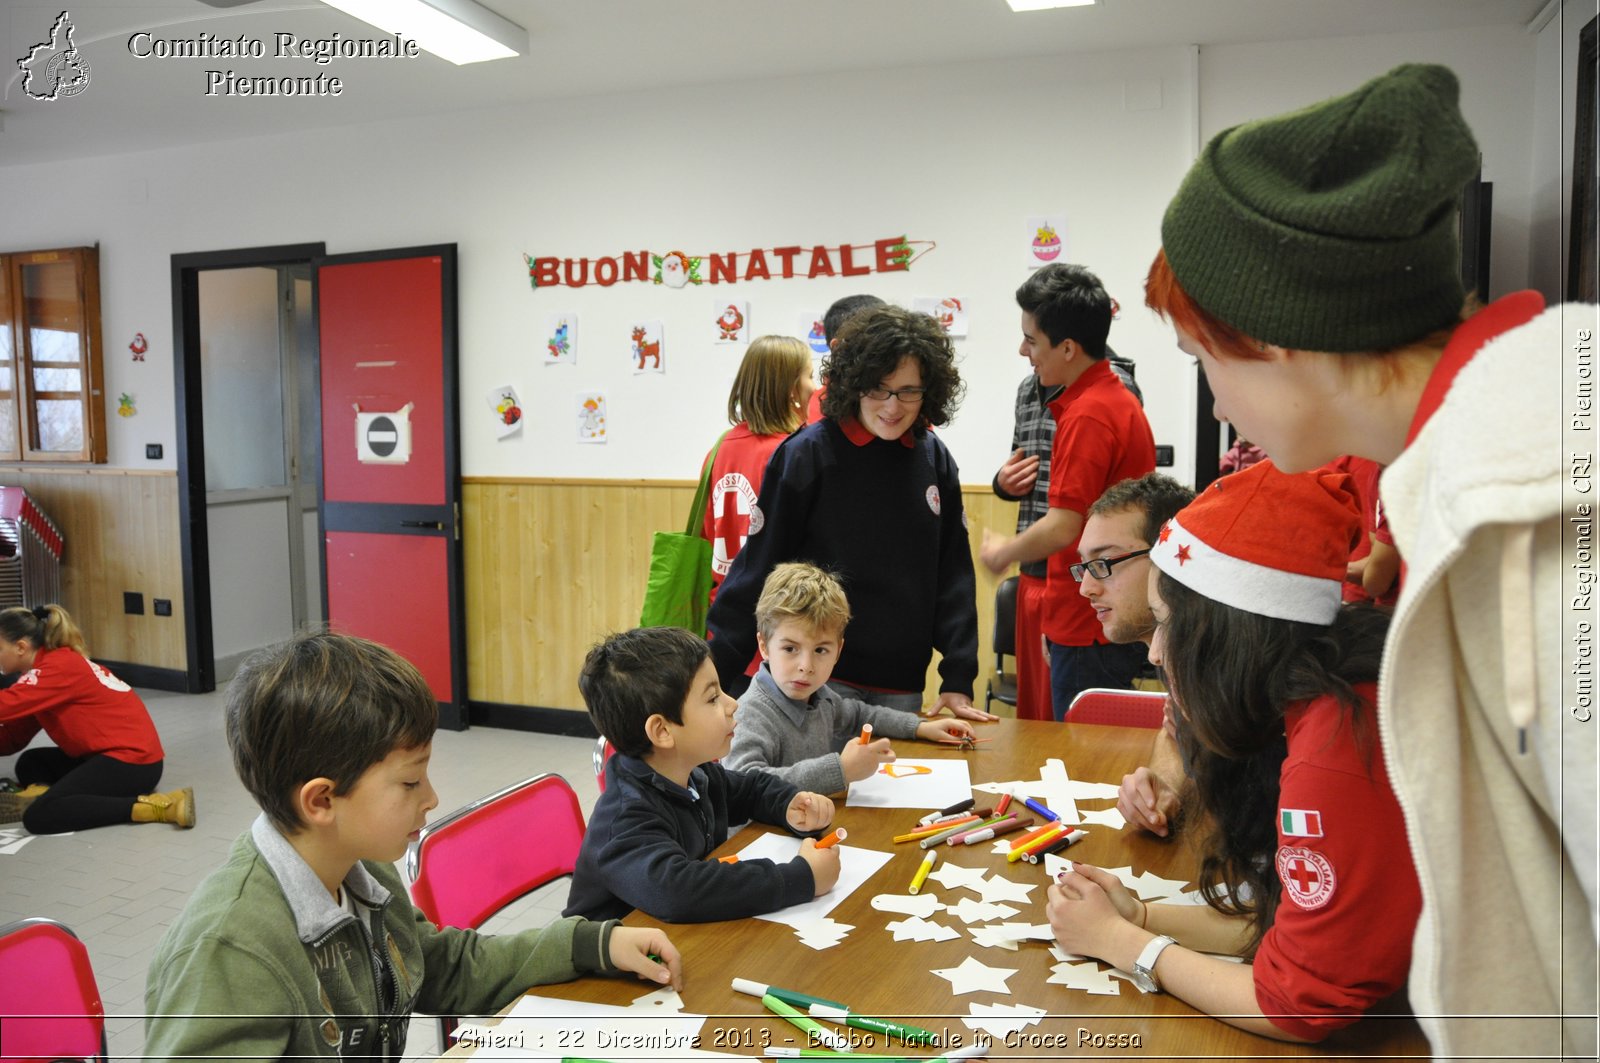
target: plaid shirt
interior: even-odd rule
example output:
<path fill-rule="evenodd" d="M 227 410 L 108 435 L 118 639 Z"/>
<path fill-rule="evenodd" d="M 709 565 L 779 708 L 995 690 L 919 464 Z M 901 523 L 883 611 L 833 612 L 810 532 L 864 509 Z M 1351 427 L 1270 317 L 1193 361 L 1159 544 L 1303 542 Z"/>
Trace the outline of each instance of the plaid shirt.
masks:
<path fill-rule="evenodd" d="M 1017 533 L 1021 532 L 1046 515 L 1048 508 L 1051 445 L 1056 426 L 1053 415 L 1045 404 L 1061 390 L 1058 386 L 1043 393 L 1036 376 L 1030 375 L 1021 382 L 1017 393 L 1011 453 L 1022 447 L 1026 455 L 1037 455 L 1040 460 L 1038 475 L 1031 493 L 1020 498 L 1005 494 L 999 487 L 997 474 L 993 486 L 998 496 L 1019 502 Z M 1044 579 L 1047 562 L 1040 560 L 1020 564 L 1021 573 Z"/>

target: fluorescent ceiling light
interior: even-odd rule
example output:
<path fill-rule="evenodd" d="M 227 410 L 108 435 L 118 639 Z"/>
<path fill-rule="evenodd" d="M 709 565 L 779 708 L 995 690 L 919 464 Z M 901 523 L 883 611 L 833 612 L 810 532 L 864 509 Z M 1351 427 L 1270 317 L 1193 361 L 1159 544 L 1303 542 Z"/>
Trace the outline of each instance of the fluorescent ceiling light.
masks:
<path fill-rule="evenodd" d="M 1099 0 L 1006 0 L 1014 12 L 1041 10 L 1066 7 L 1095 6 Z"/>
<path fill-rule="evenodd" d="M 513 57 L 528 51 L 528 35 L 525 29 L 470 0 L 323 0 L 327 4 L 385 31 L 416 41 L 421 48 L 452 63 L 459 65 Z"/>

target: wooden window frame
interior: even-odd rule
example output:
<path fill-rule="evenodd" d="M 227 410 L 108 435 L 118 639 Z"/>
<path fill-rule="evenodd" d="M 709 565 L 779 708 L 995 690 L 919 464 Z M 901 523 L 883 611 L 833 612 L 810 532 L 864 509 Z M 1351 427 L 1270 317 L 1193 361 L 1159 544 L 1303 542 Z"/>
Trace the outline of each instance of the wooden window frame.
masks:
<path fill-rule="evenodd" d="M 0 326 L 10 331 L 12 358 L 10 366 L 0 372 L 0 401 L 12 407 L 16 438 L 0 438 L 0 461 L 103 464 L 108 460 L 97 246 L 0 254 Z M 29 315 L 23 278 L 26 267 L 71 262 L 74 285 L 72 311 L 80 325 L 77 363 L 34 363 L 28 322 L 38 315 Z M 45 450 L 40 448 L 39 427 L 35 412 L 38 401 L 77 401 L 82 409 L 83 445 L 78 451 Z M 78 368 L 82 386 L 76 391 L 46 391 L 35 388 L 34 368 Z"/>

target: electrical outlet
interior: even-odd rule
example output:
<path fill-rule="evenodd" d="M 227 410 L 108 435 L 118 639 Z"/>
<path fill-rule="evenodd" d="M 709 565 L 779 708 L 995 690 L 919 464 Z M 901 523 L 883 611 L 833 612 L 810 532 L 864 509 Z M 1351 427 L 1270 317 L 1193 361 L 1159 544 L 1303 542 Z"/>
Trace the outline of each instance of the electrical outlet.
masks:
<path fill-rule="evenodd" d="M 145 450 L 146 458 L 150 460 L 160 460 L 163 456 L 163 448 L 162 444 L 156 443 L 146 444 Z"/>
<path fill-rule="evenodd" d="M 144 597 L 141 592 L 124 592 L 124 613 L 132 615 L 141 615 L 145 614 Z"/>
<path fill-rule="evenodd" d="M 1157 445 L 1155 448 L 1156 458 L 1155 463 L 1158 468 L 1163 467 L 1172 467 L 1175 462 L 1174 446 L 1170 445 Z"/>
<path fill-rule="evenodd" d="M 154 614 L 158 616 L 172 616 L 172 603 L 170 599 L 154 598 L 152 602 Z"/>

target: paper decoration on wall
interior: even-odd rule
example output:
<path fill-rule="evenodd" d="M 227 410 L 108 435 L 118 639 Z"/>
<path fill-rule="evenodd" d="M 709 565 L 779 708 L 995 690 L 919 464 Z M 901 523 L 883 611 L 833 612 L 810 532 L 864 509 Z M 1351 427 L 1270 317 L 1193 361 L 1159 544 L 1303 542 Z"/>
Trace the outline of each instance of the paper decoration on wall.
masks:
<path fill-rule="evenodd" d="M 119 395 L 117 411 L 116 411 L 119 416 L 126 418 L 134 416 L 136 412 L 133 397 L 128 393 L 123 393 Z"/>
<path fill-rule="evenodd" d="M 405 464 L 409 462 L 412 446 L 410 414 L 414 407 L 414 403 L 408 403 L 398 410 L 387 412 L 364 412 L 356 405 L 356 446 L 358 461 L 370 464 Z"/>
<path fill-rule="evenodd" d="M 142 332 L 138 332 L 129 346 L 132 356 L 132 360 L 141 362 L 145 360 L 144 356 L 148 349 L 148 343 L 145 336 Z"/>
<path fill-rule="evenodd" d="M 1062 235 L 1066 230 L 1066 215 L 1038 215 L 1027 217 L 1025 258 L 1028 268 L 1036 268 L 1060 260 L 1064 249 L 1064 239 Z"/>
<path fill-rule="evenodd" d="M 819 310 L 806 310 L 800 314 L 797 330 L 797 334 L 805 341 L 813 352 L 819 355 L 826 355 L 830 349 L 825 334 L 823 319 L 825 314 Z"/>
<path fill-rule="evenodd" d="M 593 283 L 605 288 L 620 282 L 650 282 L 676 288 L 702 284 L 728 284 L 758 280 L 829 277 L 851 277 L 907 270 L 913 262 L 937 247 L 932 240 L 911 241 L 903 236 L 875 240 L 871 243 L 754 248 L 745 253 L 727 252 L 696 255 L 675 249 L 658 255 L 645 249 L 594 258 L 567 258 L 522 254 L 532 289 L 562 286 L 577 288 Z"/>
<path fill-rule="evenodd" d="M 489 389 L 486 395 L 486 401 L 494 411 L 497 438 L 503 440 L 519 432 L 522 428 L 523 414 L 515 388 L 509 384 Z"/>
<path fill-rule="evenodd" d="M 631 340 L 630 355 L 635 374 L 649 372 L 664 373 L 662 329 L 662 322 L 658 320 L 634 322 L 631 327 Z"/>
<path fill-rule="evenodd" d="M 577 364 L 577 341 L 578 319 L 577 314 L 570 312 L 552 315 L 546 319 L 544 364 Z"/>
<path fill-rule="evenodd" d="M 713 303 L 713 312 L 716 316 L 714 323 L 715 343 L 739 343 L 746 342 L 748 334 L 749 306 L 747 302 L 718 302 Z"/>
<path fill-rule="evenodd" d="M 700 284 L 704 282 L 700 274 L 703 259 L 699 257 L 691 257 L 680 251 L 675 250 L 660 256 L 652 255 L 651 260 L 654 272 L 652 278 L 653 283 L 666 285 L 671 288 L 681 288 L 688 284 Z"/>
<path fill-rule="evenodd" d="M 965 300 L 952 296 L 943 298 L 935 297 L 918 297 L 913 300 L 912 310 L 934 316 L 948 335 L 958 338 L 965 338 L 968 334 L 968 319 Z"/>
<path fill-rule="evenodd" d="M 606 399 L 603 391 L 577 392 L 576 401 L 577 425 L 577 441 L 581 444 L 604 444 L 607 440 L 607 424 Z"/>

